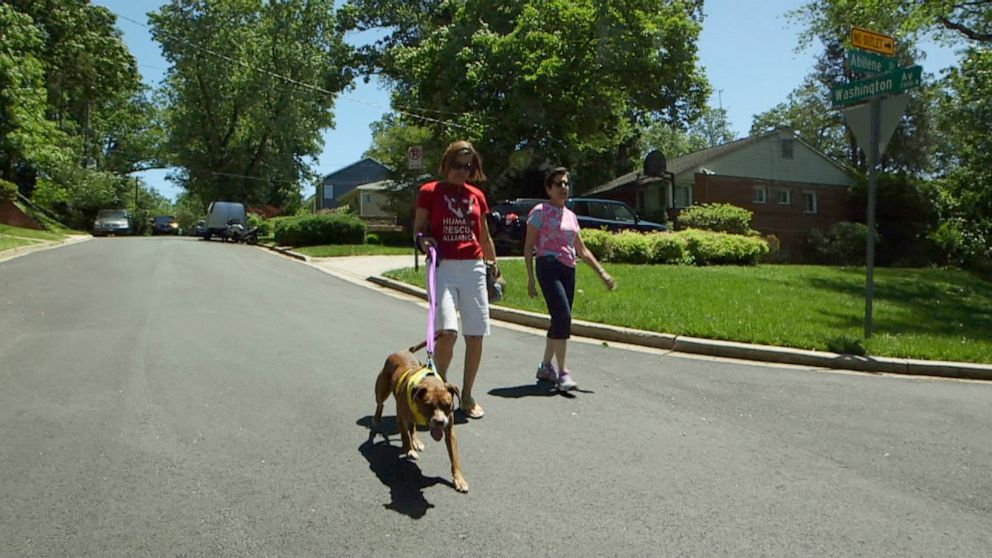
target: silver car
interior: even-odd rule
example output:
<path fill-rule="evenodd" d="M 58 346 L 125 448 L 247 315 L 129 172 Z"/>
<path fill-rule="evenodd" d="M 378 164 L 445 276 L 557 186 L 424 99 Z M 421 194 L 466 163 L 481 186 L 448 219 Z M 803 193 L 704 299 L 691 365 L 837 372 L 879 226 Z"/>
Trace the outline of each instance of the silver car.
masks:
<path fill-rule="evenodd" d="M 93 225 L 93 236 L 120 235 L 126 235 L 131 233 L 131 221 L 128 212 L 123 209 L 104 209 L 100 210 Z"/>

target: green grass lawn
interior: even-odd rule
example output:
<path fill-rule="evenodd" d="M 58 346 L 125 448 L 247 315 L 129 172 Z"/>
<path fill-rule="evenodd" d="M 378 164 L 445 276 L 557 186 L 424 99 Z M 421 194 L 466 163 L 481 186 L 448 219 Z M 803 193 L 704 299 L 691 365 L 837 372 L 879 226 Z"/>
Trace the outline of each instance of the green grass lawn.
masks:
<path fill-rule="evenodd" d="M 311 257 L 335 257 L 365 255 L 412 255 L 413 251 L 413 247 L 397 247 L 387 246 L 362 244 L 364 245 L 326 245 L 294 248 L 293 251 L 307 255 Z"/>
<path fill-rule="evenodd" d="M 20 246 L 30 245 L 35 243 L 34 241 L 18 238 L 11 237 L 0 234 L 0 252 Z"/>
<path fill-rule="evenodd" d="M 4 224 L 0 224 L 0 234 L 25 238 L 44 240 L 59 240 L 65 238 L 65 235 L 50 232 L 24 228 Z"/>
<path fill-rule="evenodd" d="M 992 363 L 992 284 L 963 271 L 939 269 L 875 269 L 874 334 L 870 340 L 863 339 L 865 269 L 861 268 L 772 265 L 751 267 L 721 266 L 704 267 L 607 264 L 607 269 L 617 279 L 618 289 L 610 294 L 587 265 L 579 265 L 573 313 L 579 319 L 672 334 L 836 352 L 857 352 L 862 348 L 868 355 L 924 359 Z M 532 300 L 527 296 L 524 263 L 520 260 L 504 260 L 500 264 L 509 286 L 500 305 L 543 313 L 547 310 L 541 297 Z M 411 268 L 387 273 L 390 277 L 424 287 L 424 274 Z"/>

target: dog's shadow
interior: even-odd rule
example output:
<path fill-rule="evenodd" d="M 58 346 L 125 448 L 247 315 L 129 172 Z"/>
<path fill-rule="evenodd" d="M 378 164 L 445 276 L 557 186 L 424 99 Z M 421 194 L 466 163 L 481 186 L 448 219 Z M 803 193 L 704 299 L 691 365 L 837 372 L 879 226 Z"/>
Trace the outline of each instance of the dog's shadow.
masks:
<path fill-rule="evenodd" d="M 379 425 L 373 427 L 371 415 L 359 419 L 357 424 L 370 430 L 368 438 L 358 449 L 368 462 L 371 469 L 383 484 L 390 488 L 391 501 L 383 506 L 417 520 L 422 518 L 433 505 L 424 496 L 423 489 L 438 484 L 445 484 L 453 489 L 454 485 L 448 480 L 438 477 L 425 477 L 416 462 L 401 456 L 402 452 L 401 447 L 390 443 L 388 435 L 395 434 L 399 438 L 396 417 L 384 417 Z M 380 436 L 384 439 L 376 444 L 375 438 Z"/>
<path fill-rule="evenodd" d="M 575 393 L 596 393 L 594 391 L 575 388 L 569 391 L 558 391 L 553 382 L 540 381 L 535 383 L 516 386 L 492 389 L 488 393 L 494 396 L 514 399 L 525 397 L 549 397 L 560 396 L 566 398 L 572 399 L 576 397 Z"/>

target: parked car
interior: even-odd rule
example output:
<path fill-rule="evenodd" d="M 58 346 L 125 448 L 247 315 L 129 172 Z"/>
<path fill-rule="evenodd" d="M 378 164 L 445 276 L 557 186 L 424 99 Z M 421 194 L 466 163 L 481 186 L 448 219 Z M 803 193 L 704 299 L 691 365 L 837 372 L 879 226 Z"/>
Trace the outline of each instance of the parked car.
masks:
<path fill-rule="evenodd" d="M 245 208 L 243 204 L 238 202 L 220 201 L 212 201 L 208 208 L 208 213 L 206 221 L 206 230 L 203 236 L 204 240 L 209 240 L 212 236 L 216 236 L 225 239 L 229 238 L 229 225 L 234 224 L 247 225 L 247 220 Z"/>
<path fill-rule="evenodd" d="M 161 234 L 170 235 L 179 235 L 180 231 L 178 223 L 174 216 L 170 216 L 161 215 L 153 217 L 151 230 L 152 236 Z"/>
<path fill-rule="evenodd" d="M 590 198 L 570 198 L 566 203 L 567 207 L 575 212 L 580 228 L 604 228 L 612 232 L 627 230 L 634 230 L 644 232 L 667 231 L 666 225 L 641 219 L 627 204 L 622 201 Z M 520 198 L 513 200 L 504 200 L 493 204 L 487 217 L 490 230 L 498 253 L 503 254 L 517 253 L 521 252 L 526 233 L 526 218 L 532 208 L 545 200 L 534 198 Z"/>
<path fill-rule="evenodd" d="M 190 235 L 196 237 L 203 237 L 206 233 L 206 220 L 198 220 L 195 224 L 190 231 Z"/>
<path fill-rule="evenodd" d="M 93 225 L 92 236 L 123 235 L 131 234 L 131 220 L 127 210 L 121 209 L 102 209 L 98 213 Z"/>

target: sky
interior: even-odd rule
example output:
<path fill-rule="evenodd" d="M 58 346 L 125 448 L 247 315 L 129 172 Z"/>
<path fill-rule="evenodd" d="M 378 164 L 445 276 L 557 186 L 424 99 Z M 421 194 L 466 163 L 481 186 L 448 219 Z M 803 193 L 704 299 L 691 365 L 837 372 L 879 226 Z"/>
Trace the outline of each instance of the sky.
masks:
<path fill-rule="evenodd" d="M 725 108 L 736 137 L 746 137 L 754 116 L 779 104 L 812 72 L 819 45 L 815 44 L 802 53 L 797 53 L 798 37 L 802 29 L 786 20 L 785 13 L 803 4 L 803 0 L 706 0 L 702 34 L 698 42 L 700 63 L 713 88 L 710 106 Z M 342 94 L 335 107 L 336 127 L 323 133 L 324 147 L 314 166 L 314 171 L 322 176 L 359 160 L 372 143 L 370 125 L 389 111 L 389 93 L 375 81 L 367 84 L 357 79 L 353 89 Z M 146 83 L 153 87 L 157 87 L 167 71 L 167 64 L 150 34 L 146 14 L 165 4 L 160 0 L 92 0 L 93 4 L 106 7 L 120 16 L 117 23 Z M 928 56 L 922 63 L 925 72 L 937 76 L 957 59 L 954 50 L 923 42 L 919 47 Z M 143 181 L 173 201 L 182 190 L 166 180 L 167 171 L 149 171 L 140 175 Z M 360 35 L 345 38 L 356 45 L 364 39 Z"/>

